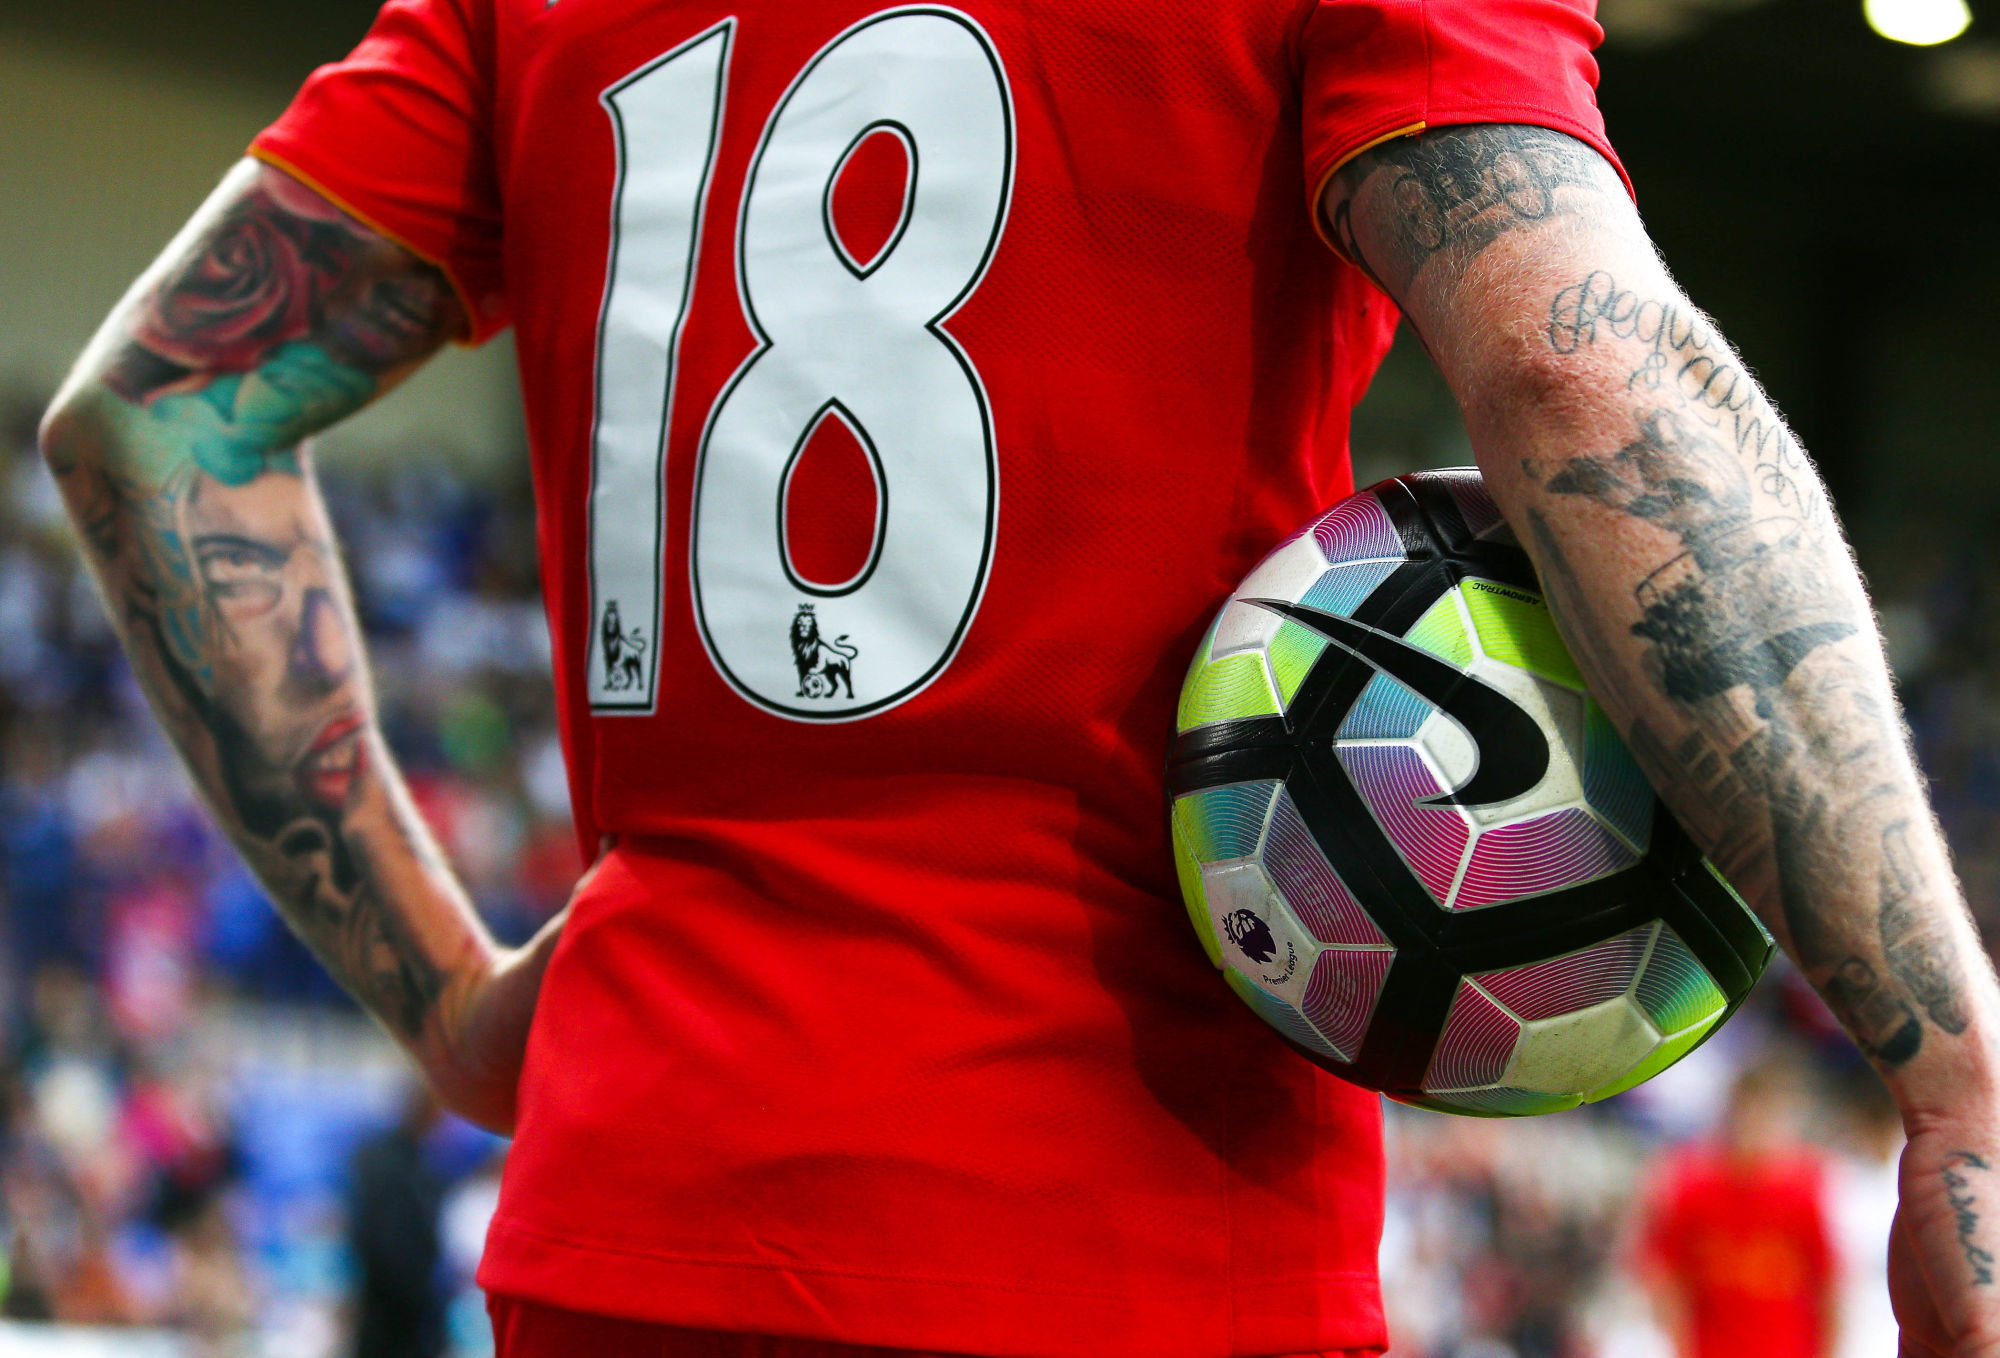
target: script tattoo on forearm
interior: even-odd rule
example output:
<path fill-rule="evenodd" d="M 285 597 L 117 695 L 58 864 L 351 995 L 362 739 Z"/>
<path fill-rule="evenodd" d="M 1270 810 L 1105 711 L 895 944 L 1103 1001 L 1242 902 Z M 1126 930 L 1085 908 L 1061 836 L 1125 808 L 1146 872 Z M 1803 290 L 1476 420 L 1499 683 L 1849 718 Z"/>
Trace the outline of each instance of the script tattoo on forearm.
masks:
<path fill-rule="evenodd" d="M 1803 450 L 1745 368 L 1724 345 L 1710 321 L 1696 309 L 1676 299 L 1648 297 L 1619 285 L 1610 273 L 1600 270 L 1559 291 L 1551 301 L 1547 331 L 1548 344 L 1556 353 L 1572 353 L 1603 338 L 1629 341 L 1644 354 L 1626 382 L 1629 391 L 1662 393 L 1720 435 L 1743 462 L 1753 467 L 1760 489 L 1808 525 L 1818 529 L 1831 517 Z"/>
<path fill-rule="evenodd" d="M 78 417 L 50 441 L 50 457 L 99 572 L 109 606 L 168 731 L 286 919 L 348 988 L 402 1037 L 417 1033 L 441 990 L 442 973 L 386 897 L 378 869 L 382 852 L 422 852 L 423 837 L 384 788 L 360 648 L 333 537 L 300 439 L 367 402 L 395 370 L 427 354 L 460 326 L 461 312 L 443 277 L 285 176 L 264 170 L 142 302 Z"/>
<path fill-rule="evenodd" d="M 1615 174 L 1593 149 L 1563 134 L 1535 126 L 1485 124 L 1446 128 L 1388 141 L 1353 158 L 1336 176 L 1337 197 L 1329 222 L 1342 251 L 1391 295 L 1403 300 L 1408 284 L 1435 260 L 1442 260 L 1453 274 L 1506 233 L 1543 224 L 1566 213 L 1579 194 L 1619 192 Z M 1386 225 L 1387 238 L 1364 248 L 1358 212 Z"/>
<path fill-rule="evenodd" d="M 1973 1172 L 1990 1173 L 1990 1167 L 1983 1158 L 1968 1150 L 1957 1150 L 1947 1155 L 1941 1176 L 1948 1203 L 1953 1210 L 1956 1233 L 1963 1255 L 1976 1285 L 1989 1287 L 1994 1283 L 1995 1255 L 1977 1243 L 1975 1238 L 1980 1221 L 1979 1202 L 1972 1177 Z"/>
<path fill-rule="evenodd" d="M 1645 719 L 1631 724 L 1628 744 L 1658 785 L 1675 787 L 1688 826 L 1731 880 L 1769 883 L 1798 960 L 1865 1051 L 1891 1069 L 1916 1055 L 1929 1025 L 1951 1035 L 1966 1030 L 1962 971 L 1932 883 L 1911 846 L 1911 817 L 1922 813 L 1921 797 L 1903 770 L 1903 726 L 1885 687 L 1846 644 L 1871 634 L 1865 607 L 1844 582 L 1851 570 L 1812 468 L 1762 395 L 1691 306 L 1624 293 L 1599 271 L 1553 295 L 1546 339 L 1555 354 L 1614 344 L 1629 368 L 1631 437 L 1613 450 L 1524 467 L 1549 497 L 1584 500 L 1654 527 L 1679 545 L 1633 586 L 1628 636 L 1639 641 L 1642 674 L 1678 715 L 1680 729 L 1670 738 Z M 1592 610 L 1548 516 L 1538 506 L 1527 517 L 1551 605 L 1593 669 L 1616 673 L 1619 641 Z M 1839 903 L 1843 888 L 1851 897 L 1856 859 L 1875 888 L 1872 916 Z"/>

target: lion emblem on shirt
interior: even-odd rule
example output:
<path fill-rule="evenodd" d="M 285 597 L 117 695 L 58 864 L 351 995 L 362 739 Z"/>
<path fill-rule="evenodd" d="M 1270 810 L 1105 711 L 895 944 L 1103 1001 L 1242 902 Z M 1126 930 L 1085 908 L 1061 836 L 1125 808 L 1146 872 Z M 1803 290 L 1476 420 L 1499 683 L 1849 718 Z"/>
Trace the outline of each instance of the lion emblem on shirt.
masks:
<path fill-rule="evenodd" d="M 846 698 L 854 698 L 850 667 L 858 654 L 858 648 L 851 644 L 846 633 L 830 641 L 823 638 L 813 604 L 802 604 L 793 618 L 790 631 L 790 643 L 799 680 L 798 696 L 810 698 L 834 698 L 844 687 Z"/>
<path fill-rule="evenodd" d="M 642 689 L 644 685 L 643 660 L 648 643 L 638 628 L 626 629 L 621 622 L 617 602 L 608 600 L 601 624 L 601 641 L 605 667 L 605 689 L 611 691 Z"/>

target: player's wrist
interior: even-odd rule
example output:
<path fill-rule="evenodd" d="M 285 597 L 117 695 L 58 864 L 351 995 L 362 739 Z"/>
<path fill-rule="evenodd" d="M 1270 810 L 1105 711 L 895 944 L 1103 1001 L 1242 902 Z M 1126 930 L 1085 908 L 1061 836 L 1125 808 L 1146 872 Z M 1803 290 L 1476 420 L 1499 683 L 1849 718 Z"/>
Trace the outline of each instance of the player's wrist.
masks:
<path fill-rule="evenodd" d="M 2000 1015 L 1991 1004 L 1983 1006 L 1961 1034 L 1951 1034 L 1935 1029 L 1926 1030 L 1922 1047 L 1909 1061 L 1881 1073 L 1902 1114 L 1906 1130 L 1914 1135 L 1920 1127 L 1976 1120 L 1987 1122 L 2000 1115 Z"/>
<path fill-rule="evenodd" d="M 493 1100 L 481 1092 L 491 1081 L 486 1068 L 490 1065 L 480 1035 L 486 1023 L 481 1017 L 489 1004 L 487 997 L 504 953 L 489 943 L 484 948 L 470 949 L 454 959 L 442 978 L 442 985 L 420 1031 L 405 1045 L 445 1107 L 482 1125 L 490 1124 L 490 1114 L 475 1117 L 474 1110 L 484 1111 Z"/>
<path fill-rule="evenodd" d="M 525 947 L 499 949 L 490 944 L 465 957 L 452 973 L 415 1055 L 441 1101 L 451 1111 L 487 1129 L 510 1134 L 514 1125 L 517 1084 L 542 976 L 558 935 L 562 916 L 556 917 Z"/>

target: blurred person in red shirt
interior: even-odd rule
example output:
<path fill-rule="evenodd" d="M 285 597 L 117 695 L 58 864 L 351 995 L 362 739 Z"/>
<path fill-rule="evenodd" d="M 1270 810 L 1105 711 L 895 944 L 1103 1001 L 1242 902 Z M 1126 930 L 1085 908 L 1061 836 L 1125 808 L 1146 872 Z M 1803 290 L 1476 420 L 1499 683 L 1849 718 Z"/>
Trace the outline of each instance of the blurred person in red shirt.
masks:
<path fill-rule="evenodd" d="M 1749 1068 L 1738 1077 L 1715 1139 L 1673 1156 L 1657 1178 L 1642 1222 L 1640 1267 L 1681 1358 L 1714 1358 L 1756 1353 L 1761 1358 L 1826 1358 L 1834 1352 L 1839 1269 L 1828 1205 L 1826 1166 L 1821 1154 L 1798 1138 L 1805 1099 L 1792 1067 L 1772 1062 Z"/>

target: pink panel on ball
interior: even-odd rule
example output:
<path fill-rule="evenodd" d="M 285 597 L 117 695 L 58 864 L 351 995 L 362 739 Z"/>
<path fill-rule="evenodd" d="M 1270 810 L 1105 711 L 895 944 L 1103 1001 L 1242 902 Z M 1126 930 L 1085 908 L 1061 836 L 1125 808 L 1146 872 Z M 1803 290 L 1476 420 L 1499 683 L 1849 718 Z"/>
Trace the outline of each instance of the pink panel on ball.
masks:
<path fill-rule="evenodd" d="M 1446 903 L 1472 830 L 1460 810 L 1452 806 L 1417 806 L 1417 801 L 1446 791 L 1413 747 L 1400 745 L 1341 745 L 1336 752 L 1353 783 L 1396 848 L 1439 904 Z"/>
<path fill-rule="evenodd" d="M 1582 883 L 1626 867 L 1637 861 L 1635 854 L 1582 809 L 1573 807 L 1487 832 L 1479 838 L 1453 906 L 1455 910 L 1477 908 Z"/>
<path fill-rule="evenodd" d="M 1392 949 L 1329 949 L 1318 955 L 1304 996 L 1303 1013 L 1346 1061 L 1354 1059 L 1395 953 Z"/>
<path fill-rule="evenodd" d="M 1404 552 L 1400 536 L 1387 512 L 1373 494 L 1359 493 L 1342 502 L 1314 523 L 1310 530 L 1328 563 L 1390 557 L 1402 557 Z"/>
<path fill-rule="evenodd" d="M 1462 980 L 1422 1085 L 1425 1090 L 1465 1089 L 1494 1084 L 1500 1079 L 1519 1037 L 1520 1024 L 1468 981 Z"/>
<path fill-rule="evenodd" d="M 1322 944 L 1362 946 L 1386 944 L 1387 940 L 1329 864 L 1300 817 L 1287 790 L 1280 789 L 1260 857 L 1264 870 L 1313 937 Z"/>
<path fill-rule="evenodd" d="M 1572 1012 L 1614 998 L 1628 990 L 1645 956 L 1655 925 L 1648 924 L 1577 952 L 1520 967 L 1478 975 L 1473 979 L 1515 1015 L 1525 1020 L 1537 1020 Z"/>

